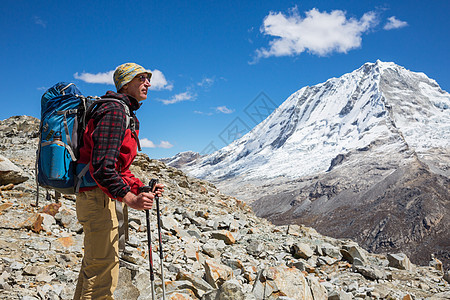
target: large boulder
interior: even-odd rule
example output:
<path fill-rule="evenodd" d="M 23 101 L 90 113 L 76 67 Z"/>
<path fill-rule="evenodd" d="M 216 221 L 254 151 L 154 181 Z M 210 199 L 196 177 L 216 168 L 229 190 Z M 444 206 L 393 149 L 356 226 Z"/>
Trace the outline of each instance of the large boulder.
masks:
<path fill-rule="evenodd" d="M 15 165 L 7 158 L 2 155 L 0 155 L 0 185 L 15 184 L 19 184 L 28 180 L 29 178 L 24 172 L 22 169 Z"/>

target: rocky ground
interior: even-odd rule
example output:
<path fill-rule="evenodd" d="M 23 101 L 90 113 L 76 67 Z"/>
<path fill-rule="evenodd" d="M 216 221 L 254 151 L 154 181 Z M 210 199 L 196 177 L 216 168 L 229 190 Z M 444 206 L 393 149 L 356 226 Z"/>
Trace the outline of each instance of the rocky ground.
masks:
<path fill-rule="evenodd" d="M 341 163 L 328 172 L 295 180 L 287 184 L 273 187 L 271 193 L 267 192 L 268 187 L 261 188 L 260 192 L 266 191 L 266 195 L 251 204 L 257 215 L 268 219 L 275 224 L 302 224 L 315 228 L 319 233 L 337 238 L 349 238 L 356 241 L 367 250 L 376 253 L 381 253 L 402 251 L 416 264 L 427 265 L 433 253 L 448 269 L 450 262 L 450 188 L 450 177 L 432 172 L 429 166 L 420 160 L 414 151 L 392 151 L 387 158 L 383 147 L 390 142 L 383 142 L 378 145 L 373 145 L 372 149 L 355 151 L 342 158 Z M 365 152 L 371 151 L 371 155 L 367 156 Z"/>
<path fill-rule="evenodd" d="M 370 254 L 353 241 L 327 237 L 304 225 L 276 226 L 264 219 L 258 218 L 244 202 L 222 193 L 211 183 L 186 176 L 180 171 L 140 154 L 131 170 L 146 183 L 151 178 L 157 178 L 166 185 L 165 196 L 161 199 L 163 259 L 166 299 L 284 299 L 450 299 L 449 274 L 444 272 L 440 260 L 432 259 L 429 266 L 415 266 L 403 253 Z M 30 117 L 14 117 L 0 122 L 0 299 L 72 299 L 83 251 L 83 232 L 76 219 L 74 196 L 69 195 L 56 199 L 52 192 L 47 199 L 45 190 L 41 189 L 39 206 L 35 207 L 36 189 L 33 175 L 38 121 Z M 129 210 L 129 239 L 121 264 L 119 286 L 115 294 L 116 299 L 151 299 L 145 213 L 139 211 Z M 160 263 L 157 236 L 156 215 L 153 209 L 151 216 L 151 228 L 157 299 L 161 299 Z"/>

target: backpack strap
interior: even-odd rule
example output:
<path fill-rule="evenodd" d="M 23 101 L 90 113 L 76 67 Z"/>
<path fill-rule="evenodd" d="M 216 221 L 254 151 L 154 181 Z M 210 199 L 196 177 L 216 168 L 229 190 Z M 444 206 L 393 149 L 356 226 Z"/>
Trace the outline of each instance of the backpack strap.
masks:
<path fill-rule="evenodd" d="M 64 119 L 64 126 L 66 138 L 67 143 L 70 148 L 73 148 L 73 144 L 71 140 L 71 137 L 69 131 L 67 119 L 67 115 L 73 114 L 77 114 L 78 110 L 79 109 L 69 109 L 71 110 L 57 111 L 56 114 L 61 115 L 63 115 Z M 74 155 L 73 151 L 70 151 L 72 158 L 73 161 L 76 161 L 75 155 Z"/>
<path fill-rule="evenodd" d="M 65 92 L 64 91 L 69 87 L 72 85 L 76 85 L 73 83 L 69 83 L 69 84 L 64 87 L 65 88 L 60 89 L 60 93 L 63 95 L 65 95 Z"/>

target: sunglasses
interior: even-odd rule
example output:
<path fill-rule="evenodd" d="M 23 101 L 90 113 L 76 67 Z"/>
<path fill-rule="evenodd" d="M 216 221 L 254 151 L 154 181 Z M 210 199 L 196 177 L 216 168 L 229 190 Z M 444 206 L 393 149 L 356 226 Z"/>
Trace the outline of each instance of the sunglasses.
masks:
<path fill-rule="evenodd" d="M 146 75 L 138 75 L 137 78 L 143 83 L 146 81 L 144 80 L 148 80 L 150 83 L 151 75 L 150 76 Z"/>

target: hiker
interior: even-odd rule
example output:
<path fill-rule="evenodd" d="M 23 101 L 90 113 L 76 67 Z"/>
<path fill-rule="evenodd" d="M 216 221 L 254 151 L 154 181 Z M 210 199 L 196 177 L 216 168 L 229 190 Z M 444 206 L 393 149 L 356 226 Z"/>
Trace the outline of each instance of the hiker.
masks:
<path fill-rule="evenodd" d="M 124 102 L 129 108 L 131 118 L 127 118 L 127 111 L 121 103 L 111 101 L 103 103 L 96 109 L 90 118 L 83 136 L 83 144 L 80 150 L 79 164 L 89 164 L 89 172 L 85 175 L 85 179 L 92 182 L 92 186 L 81 188 L 76 200 L 76 207 L 77 217 L 84 229 L 84 254 L 75 292 L 74 299 L 113 299 L 113 293 L 117 285 L 119 272 L 119 222 L 116 211 L 116 203 L 119 203 L 119 210 L 123 204 L 138 210 L 148 210 L 152 208 L 155 193 L 149 192 L 138 193 L 138 189 L 145 185 L 132 174 L 129 168 L 135 157 L 139 146 L 138 134 L 139 130 L 139 123 L 134 113 L 141 105 L 142 101 L 146 99 L 152 73 L 141 66 L 134 63 L 126 63 L 117 67 L 113 76 L 117 92 L 109 91 L 100 98 L 117 99 Z M 157 184 L 156 196 L 162 196 L 165 187 L 161 184 Z"/>

